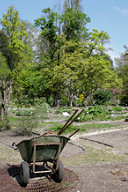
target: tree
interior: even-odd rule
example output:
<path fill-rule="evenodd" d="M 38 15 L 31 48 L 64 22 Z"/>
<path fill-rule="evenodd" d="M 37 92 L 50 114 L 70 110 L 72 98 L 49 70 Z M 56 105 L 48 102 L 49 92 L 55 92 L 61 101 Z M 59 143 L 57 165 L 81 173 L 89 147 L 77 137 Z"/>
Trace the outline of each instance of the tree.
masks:
<path fill-rule="evenodd" d="M 6 59 L 5 58 L 0 51 L 0 83 L 1 99 L 1 115 L 2 127 L 4 127 L 4 122 L 6 126 L 6 128 L 9 124 L 9 114 L 8 107 L 9 103 L 7 102 L 8 98 L 7 100 L 8 96 L 8 91 L 9 93 L 8 89 L 10 86 L 10 81 L 9 83 L 8 79 L 10 72 L 10 70 L 7 65 Z"/>
<path fill-rule="evenodd" d="M 4 100 L 5 103 L 4 104 L 9 107 L 10 99 L 10 93 L 12 84 L 18 75 L 21 69 L 22 68 L 27 64 L 30 57 L 30 50 L 28 45 L 24 44 L 23 40 L 27 35 L 26 30 L 25 32 L 24 26 L 22 22 L 20 22 L 20 19 L 18 15 L 18 11 L 13 8 L 13 6 L 12 6 L 7 10 L 7 14 L 3 14 L 3 17 L 1 21 L 2 30 L 0 33 L 0 50 L 2 53 L 2 57 L 3 55 L 6 59 L 6 64 L 8 69 L 9 68 L 11 72 L 10 73 L 8 76 L 6 73 L 7 77 L 7 85 L 9 86 L 4 86 L 3 84 L 7 96 L 7 91 L 9 97 Z M 6 82 L 5 79 L 4 77 L 4 82 Z M 6 111 L 8 111 L 7 108 Z"/>
<path fill-rule="evenodd" d="M 10 70 L 12 71 L 14 68 L 14 66 L 17 60 L 17 55 L 15 54 L 10 46 L 10 41 L 8 36 L 6 35 L 5 35 L 4 31 L 1 30 L 0 33 L 0 50 L 2 53 L 2 54 L 6 59 L 7 64 Z"/>
<path fill-rule="evenodd" d="M 61 19 L 63 24 L 62 28 L 64 35 L 65 33 L 66 39 L 67 40 L 73 40 L 80 41 L 87 38 L 88 34 L 87 32 L 86 25 L 89 21 L 90 23 L 90 19 L 89 16 L 88 18 L 86 14 L 79 10 L 75 10 L 71 7 L 72 8 L 68 7 L 64 10 L 64 14 L 63 14 Z"/>
<path fill-rule="evenodd" d="M 41 44 L 41 50 L 40 48 L 41 54 L 43 54 L 50 57 L 51 61 L 54 59 L 54 54 L 56 50 L 56 46 L 55 45 L 57 36 L 57 32 L 59 31 L 57 24 L 58 20 L 58 14 L 54 12 L 49 8 L 45 9 L 41 12 L 44 14 L 41 18 L 35 20 L 35 25 L 39 27 L 40 27 L 41 31 L 40 35 L 41 41 L 40 46 Z"/>
<path fill-rule="evenodd" d="M 28 51 L 29 47 L 24 44 L 23 40 L 26 35 L 27 37 L 27 34 L 25 30 L 24 25 L 20 20 L 17 9 L 16 11 L 12 5 L 7 11 L 7 14 L 3 14 L 3 19 L 1 21 L 2 29 L 7 37 L 9 38 L 9 43 L 10 49 L 11 47 L 13 51 L 17 56 L 18 61 L 20 61 L 26 53 Z M 16 63 L 17 65 L 17 62 Z"/>
<path fill-rule="evenodd" d="M 70 105 L 72 105 L 72 100 L 74 95 L 84 94 L 84 98 L 87 98 L 88 96 L 93 94 L 97 89 L 102 88 L 108 89 L 111 87 L 119 87 L 121 84 L 121 82 L 117 75 L 116 71 L 114 71 L 109 60 L 105 59 L 104 55 L 93 55 L 89 57 L 88 56 L 88 51 L 85 50 L 85 45 L 82 43 L 74 41 L 68 41 L 61 47 L 60 52 L 60 63 L 59 65 L 55 65 L 53 72 L 53 89 L 56 90 L 56 94 L 59 95 L 64 92 L 68 94 L 67 95 L 70 101 Z"/>
<path fill-rule="evenodd" d="M 120 58 L 116 59 L 117 68 L 116 69 L 118 73 L 118 75 L 122 80 L 123 85 L 122 90 L 123 90 L 121 96 L 121 103 L 124 104 L 128 105 L 128 50 L 127 46 L 124 46 L 125 50 L 124 53 L 121 54 Z"/>
<path fill-rule="evenodd" d="M 89 37 L 87 43 L 87 48 L 89 55 L 90 56 L 94 54 L 97 54 L 104 55 L 105 51 L 105 48 L 104 44 L 105 46 L 106 42 L 107 44 L 110 38 L 109 36 L 106 32 L 102 31 L 100 33 L 97 29 L 93 29 L 89 34 Z"/>
<path fill-rule="evenodd" d="M 64 5 L 64 9 L 66 9 L 68 7 L 73 8 L 73 10 L 79 10 L 79 12 L 82 8 L 81 7 L 81 0 L 65 0 Z"/>

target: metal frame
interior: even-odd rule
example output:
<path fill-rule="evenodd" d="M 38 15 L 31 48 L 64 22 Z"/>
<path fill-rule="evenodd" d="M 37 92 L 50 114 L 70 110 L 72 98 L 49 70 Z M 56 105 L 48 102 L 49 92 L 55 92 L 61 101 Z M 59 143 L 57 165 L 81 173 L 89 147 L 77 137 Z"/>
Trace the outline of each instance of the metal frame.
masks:
<path fill-rule="evenodd" d="M 40 144 L 41 143 L 37 143 L 33 145 L 34 149 L 33 150 L 33 158 L 32 169 L 33 173 L 45 173 L 52 172 L 52 170 L 40 171 L 35 171 L 36 157 L 36 150 L 37 146 L 43 147 L 46 146 L 52 146 L 57 145 L 58 147 L 58 151 L 56 156 L 54 160 L 55 162 L 56 160 L 56 166 L 57 164 L 56 169 L 57 171 L 58 167 L 58 161 L 60 156 L 61 148 L 61 143 L 46 143 L 48 144 L 44 143 Z M 46 163 L 47 166 L 47 161 L 43 163 Z"/>

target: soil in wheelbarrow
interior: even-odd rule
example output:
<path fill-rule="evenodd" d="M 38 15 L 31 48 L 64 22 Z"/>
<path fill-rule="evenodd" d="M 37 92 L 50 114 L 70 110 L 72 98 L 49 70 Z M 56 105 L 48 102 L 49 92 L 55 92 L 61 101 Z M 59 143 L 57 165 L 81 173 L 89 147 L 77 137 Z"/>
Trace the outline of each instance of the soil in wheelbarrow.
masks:
<path fill-rule="evenodd" d="M 25 191 L 32 192 L 69 192 L 74 191 L 74 186 L 75 188 L 79 187 L 80 183 L 80 181 L 77 175 L 72 171 L 68 169 L 65 169 L 65 175 L 63 180 L 61 183 L 57 183 L 53 180 L 52 175 L 47 175 L 40 177 L 34 177 L 34 179 L 30 178 L 29 180 L 29 184 L 25 187 L 22 187 L 20 184 L 20 166 L 18 165 L 7 165 L 3 167 L 2 163 L 1 165 L 0 172 L 0 192 L 27 192 Z"/>

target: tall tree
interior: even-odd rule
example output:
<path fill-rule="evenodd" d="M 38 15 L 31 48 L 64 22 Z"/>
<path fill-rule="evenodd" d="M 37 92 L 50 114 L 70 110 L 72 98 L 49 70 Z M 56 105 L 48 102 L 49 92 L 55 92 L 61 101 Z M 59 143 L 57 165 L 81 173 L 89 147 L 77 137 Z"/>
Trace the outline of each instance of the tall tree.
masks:
<path fill-rule="evenodd" d="M 87 42 L 86 47 L 88 51 L 89 55 L 90 56 L 94 54 L 98 54 L 103 55 L 105 52 L 105 47 L 106 43 L 108 43 L 110 38 L 108 34 L 104 31 L 99 32 L 97 29 L 93 29 L 89 34 L 89 37 Z"/>
<path fill-rule="evenodd" d="M 4 124 L 6 128 L 9 124 L 9 114 L 8 107 L 9 103 L 7 102 L 8 100 L 9 93 L 10 81 L 9 83 L 8 79 L 10 72 L 10 70 L 7 65 L 6 59 L 5 58 L 2 54 L 0 51 L 0 84 L 1 100 L 1 114 L 2 128 L 4 128 Z"/>
<path fill-rule="evenodd" d="M 123 86 L 122 89 L 123 90 L 122 93 L 121 97 L 120 97 L 122 105 L 123 104 L 128 105 L 128 47 L 126 46 L 124 46 L 125 50 L 124 51 L 121 55 L 120 58 L 116 58 L 116 67 L 117 65 L 116 69 L 120 78 L 122 79 Z"/>
<path fill-rule="evenodd" d="M 68 7 L 73 8 L 75 10 L 81 10 L 82 8 L 81 4 L 81 0 L 65 0 L 64 5 L 64 9 L 66 9 Z"/>
<path fill-rule="evenodd" d="M 50 57 L 51 61 L 53 60 L 55 51 L 56 51 L 56 41 L 58 29 L 57 22 L 58 24 L 58 14 L 54 12 L 49 8 L 42 10 L 43 16 L 40 18 L 35 20 L 35 25 L 39 27 L 40 27 L 41 31 L 40 35 L 41 43 L 40 42 L 41 48 L 41 54 L 43 54 Z"/>
<path fill-rule="evenodd" d="M 25 45 L 23 41 L 24 37 L 28 35 L 27 34 L 25 30 L 24 25 L 20 20 L 20 19 L 17 9 L 16 11 L 12 5 L 7 11 L 7 14 L 3 14 L 3 19 L 1 21 L 2 30 L 3 30 L 5 34 L 9 39 L 9 45 L 12 49 L 15 54 L 17 55 L 18 61 L 22 59 L 24 54 L 27 50 L 28 52 L 28 46 Z"/>
<path fill-rule="evenodd" d="M 28 45 L 24 44 L 23 40 L 27 35 L 26 31 L 25 31 L 23 23 L 20 20 L 17 9 L 16 11 L 12 5 L 7 11 L 7 14 L 3 14 L 3 18 L 1 20 L 2 31 L 0 33 L 0 50 L 2 53 L 2 54 L 6 59 L 6 63 L 11 72 L 7 79 L 9 80 L 7 81 L 3 81 L 7 84 L 4 87 L 6 94 L 6 96 L 8 91 L 8 96 L 10 96 L 11 87 L 12 85 L 12 81 L 14 78 L 14 74 L 16 73 L 15 77 L 18 76 L 18 72 L 22 69 L 25 64 L 26 66 L 27 61 L 29 57 L 30 50 Z M 9 97 L 5 99 L 5 102 L 10 103 L 10 97 Z M 4 104 L 9 107 L 10 106 L 5 103 Z"/>
<path fill-rule="evenodd" d="M 72 8 L 68 7 L 64 10 L 64 12 L 62 16 L 62 21 L 61 21 L 63 25 L 62 26 L 63 33 L 65 34 L 66 38 L 66 40 L 71 40 L 71 39 L 73 40 L 80 41 L 87 38 L 88 34 L 88 29 L 87 31 L 86 24 L 91 21 L 90 20 L 89 16 L 88 18 L 86 14 L 79 10 L 76 10 L 71 7 Z"/>

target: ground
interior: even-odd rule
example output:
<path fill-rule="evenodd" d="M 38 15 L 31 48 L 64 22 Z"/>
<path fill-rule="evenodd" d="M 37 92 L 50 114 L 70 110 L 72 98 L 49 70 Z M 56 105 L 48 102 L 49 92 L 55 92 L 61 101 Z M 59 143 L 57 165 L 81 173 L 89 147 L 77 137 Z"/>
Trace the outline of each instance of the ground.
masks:
<path fill-rule="evenodd" d="M 40 191 L 51 192 L 55 191 L 70 192 L 127 192 L 128 190 L 128 123 L 123 120 L 113 122 L 109 122 L 111 123 L 118 124 L 119 126 L 110 130 L 100 129 L 100 132 L 92 131 L 89 133 L 78 133 L 72 137 L 70 142 L 66 146 L 63 151 L 60 157 L 64 165 L 65 169 L 65 174 L 64 179 L 62 183 L 56 184 L 51 178 L 49 179 L 45 177 L 40 178 L 36 178 L 30 179 L 30 184 L 25 188 L 20 186 L 18 180 L 18 176 L 19 166 L 22 160 L 18 151 L 11 148 L 13 142 L 17 143 L 26 138 L 26 137 L 15 136 L 12 131 L 0 132 L 0 178 L 0 192 L 33 191 L 39 192 Z"/>

